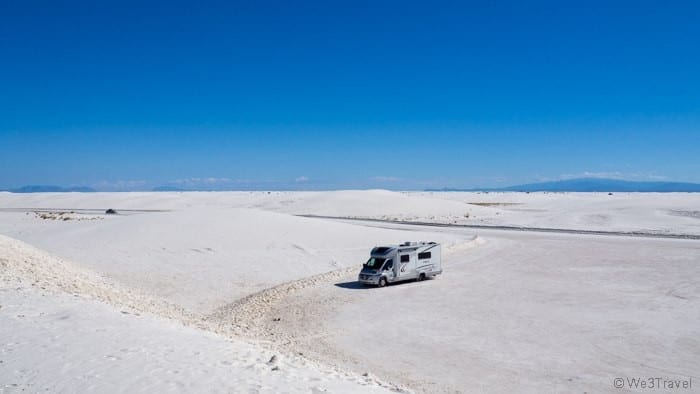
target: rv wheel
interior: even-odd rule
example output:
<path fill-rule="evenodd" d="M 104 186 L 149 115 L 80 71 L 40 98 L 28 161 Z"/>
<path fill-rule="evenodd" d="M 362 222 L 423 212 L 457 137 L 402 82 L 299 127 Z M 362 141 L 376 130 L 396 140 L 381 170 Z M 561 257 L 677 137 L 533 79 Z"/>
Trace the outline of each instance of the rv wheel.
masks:
<path fill-rule="evenodd" d="M 386 283 L 386 278 L 382 277 L 379 279 L 378 286 L 379 287 L 383 287 L 385 286 L 387 282 Z"/>
<path fill-rule="evenodd" d="M 426 274 L 422 273 L 418 276 L 417 281 L 423 281 L 425 279 L 425 275 Z"/>

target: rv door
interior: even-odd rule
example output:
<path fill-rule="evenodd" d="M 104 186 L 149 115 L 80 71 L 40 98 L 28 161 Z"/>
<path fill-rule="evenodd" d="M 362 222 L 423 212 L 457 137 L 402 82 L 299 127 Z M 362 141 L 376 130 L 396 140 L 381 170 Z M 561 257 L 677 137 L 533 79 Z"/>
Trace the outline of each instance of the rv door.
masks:
<path fill-rule="evenodd" d="M 399 267 L 399 271 L 398 276 L 399 280 L 411 279 L 415 277 L 416 261 L 416 255 L 415 251 L 400 253 L 398 257 L 400 262 Z"/>

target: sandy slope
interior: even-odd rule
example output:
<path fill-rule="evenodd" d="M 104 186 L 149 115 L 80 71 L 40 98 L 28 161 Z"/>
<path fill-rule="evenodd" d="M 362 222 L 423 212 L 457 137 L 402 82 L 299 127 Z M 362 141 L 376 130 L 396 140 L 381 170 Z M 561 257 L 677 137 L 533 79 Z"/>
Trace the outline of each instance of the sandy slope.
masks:
<path fill-rule="evenodd" d="M 180 325 L 174 322 L 150 316 L 125 314 L 104 304 L 65 294 L 48 294 L 30 289 L 17 290 L 4 288 L 0 289 L 3 304 L 0 314 L 0 360 L 0 392 L 163 392 L 265 392 L 272 393 L 285 392 L 314 393 L 327 392 L 385 391 L 378 386 L 359 377 L 352 378 L 298 359 L 284 357 L 274 351 Z M 273 355 L 277 361 L 269 362 Z"/>
<path fill-rule="evenodd" d="M 318 365 L 300 357 L 277 352 L 269 347 L 214 334 L 211 326 L 174 305 L 136 293 L 66 261 L 55 258 L 18 241 L 0 235 L 0 291 L 2 303 L 0 307 L 0 391 L 34 391 L 67 392 L 86 391 L 109 392 L 320 392 L 353 392 L 360 389 L 377 392 L 386 390 L 372 379 L 344 373 Z"/>

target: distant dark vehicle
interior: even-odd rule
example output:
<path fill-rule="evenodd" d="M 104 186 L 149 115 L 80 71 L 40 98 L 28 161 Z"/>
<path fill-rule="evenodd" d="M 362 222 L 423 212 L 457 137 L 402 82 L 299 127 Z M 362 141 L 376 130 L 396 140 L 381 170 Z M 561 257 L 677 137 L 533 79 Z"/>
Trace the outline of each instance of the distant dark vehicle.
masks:
<path fill-rule="evenodd" d="M 117 214 L 117 211 L 113 209 L 110 208 L 105 211 L 105 214 Z"/>

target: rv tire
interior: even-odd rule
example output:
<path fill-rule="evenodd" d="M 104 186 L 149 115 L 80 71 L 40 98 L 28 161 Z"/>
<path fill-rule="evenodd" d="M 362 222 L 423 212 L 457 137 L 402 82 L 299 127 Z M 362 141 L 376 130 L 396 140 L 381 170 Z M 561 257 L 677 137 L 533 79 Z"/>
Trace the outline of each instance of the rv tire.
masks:
<path fill-rule="evenodd" d="M 387 282 L 385 277 L 381 277 L 378 282 L 378 287 L 384 287 L 387 283 Z"/>
<path fill-rule="evenodd" d="M 417 279 L 417 281 L 422 281 L 426 278 L 425 273 L 421 273 L 421 275 L 420 273 Z"/>

